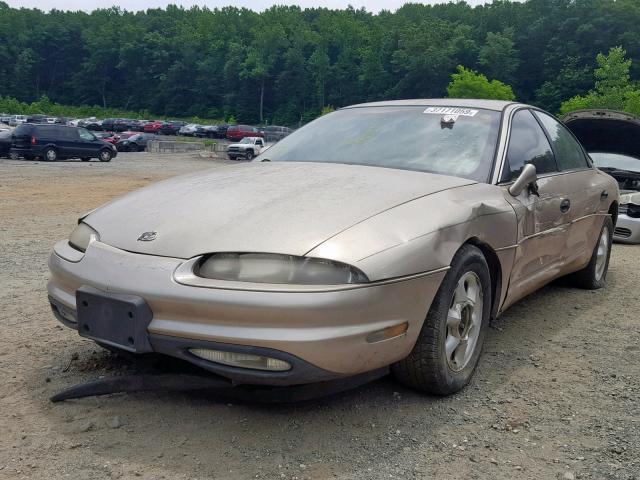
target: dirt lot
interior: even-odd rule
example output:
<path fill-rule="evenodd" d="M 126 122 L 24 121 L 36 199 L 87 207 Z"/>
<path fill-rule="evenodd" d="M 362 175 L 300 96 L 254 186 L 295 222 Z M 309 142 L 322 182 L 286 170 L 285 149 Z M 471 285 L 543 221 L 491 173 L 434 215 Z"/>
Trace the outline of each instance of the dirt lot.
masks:
<path fill-rule="evenodd" d="M 109 164 L 70 162 L 51 164 L 0 159 L 0 478 L 18 478 L 269 479 L 380 479 L 384 478 L 547 479 L 640 479 L 640 247 L 614 245 L 607 288 L 593 293 L 553 285 L 514 306 L 491 328 L 480 367 L 470 387 L 451 398 L 436 398 L 415 393 L 387 378 L 330 398 L 294 405 L 259 405 L 248 402 L 228 402 L 206 393 L 151 393 L 123 394 L 51 404 L 47 397 L 67 386 L 104 375 L 139 369 L 57 324 L 50 311 L 46 297 L 47 259 L 54 242 L 68 235 L 79 215 L 120 194 L 165 177 L 223 164 L 199 157 L 123 154 Z"/>

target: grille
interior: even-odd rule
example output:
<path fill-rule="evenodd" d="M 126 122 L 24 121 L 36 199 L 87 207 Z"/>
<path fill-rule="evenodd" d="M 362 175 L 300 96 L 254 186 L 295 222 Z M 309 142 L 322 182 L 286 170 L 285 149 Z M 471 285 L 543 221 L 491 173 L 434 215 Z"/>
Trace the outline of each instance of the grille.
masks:
<path fill-rule="evenodd" d="M 627 238 L 631 236 L 631 230 L 626 228 L 620 227 L 616 227 L 614 230 L 614 235 L 621 236 L 619 237 Z"/>

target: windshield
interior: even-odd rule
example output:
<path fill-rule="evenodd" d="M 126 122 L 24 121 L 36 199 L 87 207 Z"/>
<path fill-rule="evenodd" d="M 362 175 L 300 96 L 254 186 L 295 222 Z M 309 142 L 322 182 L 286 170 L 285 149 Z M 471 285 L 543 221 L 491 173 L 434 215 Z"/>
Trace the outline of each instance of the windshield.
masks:
<path fill-rule="evenodd" d="M 606 168 L 612 168 L 632 171 L 640 173 L 640 159 L 620 154 L 604 153 L 596 153 L 598 152 L 589 154 L 597 167 Z"/>
<path fill-rule="evenodd" d="M 245 144 L 252 144 L 254 142 L 253 138 L 249 137 L 245 137 L 238 143 Z"/>
<path fill-rule="evenodd" d="M 448 107 L 408 106 L 370 107 L 347 108 L 322 117 L 286 137 L 263 154 L 256 160 L 338 163 L 374 166 L 421 171 L 456 176 L 483 182 L 488 180 L 493 161 L 500 121 L 500 112 L 486 110 Z"/>

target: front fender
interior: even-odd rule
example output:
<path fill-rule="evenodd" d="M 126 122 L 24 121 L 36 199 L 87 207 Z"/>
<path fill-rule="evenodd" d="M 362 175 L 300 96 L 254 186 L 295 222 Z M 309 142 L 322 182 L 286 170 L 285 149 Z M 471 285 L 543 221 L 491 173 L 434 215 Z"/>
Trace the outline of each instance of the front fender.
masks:
<path fill-rule="evenodd" d="M 487 245 L 499 254 L 503 272 L 503 278 L 507 278 L 511 267 L 514 248 L 517 241 L 517 221 L 514 209 L 505 199 L 503 190 L 496 186 L 485 184 L 472 184 L 435 193 L 409 202 L 383 212 L 354 226 L 322 243 L 309 252 L 307 256 L 326 258 L 350 264 L 360 269 L 373 281 L 421 273 L 449 266 L 454 255 L 461 245 L 471 239 Z"/>

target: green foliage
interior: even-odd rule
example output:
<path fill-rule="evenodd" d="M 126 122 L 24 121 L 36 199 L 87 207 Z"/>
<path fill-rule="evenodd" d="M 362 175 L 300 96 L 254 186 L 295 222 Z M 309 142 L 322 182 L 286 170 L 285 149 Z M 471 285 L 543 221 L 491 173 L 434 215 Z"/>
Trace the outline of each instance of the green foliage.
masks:
<path fill-rule="evenodd" d="M 452 75 L 452 79 L 447 88 L 447 95 L 451 98 L 474 98 L 485 99 L 508 100 L 515 100 L 515 96 L 511 87 L 498 80 L 489 81 L 487 77 L 472 70 L 467 69 L 462 66 L 457 66 L 457 72 Z"/>
<path fill-rule="evenodd" d="M 323 107 L 321 111 L 321 115 L 325 115 L 334 111 L 335 111 L 335 108 L 333 106 L 329 105 L 324 107 Z"/>
<path fill-rule="evenodd" d="M 39 100 L 29 103 L 19 101 L 12 97 L 0 97 L 0 112 L 10 114 L 44 114 L 54 116 L 73 118 L 87 118 L 91 117 L 102 118 L 159 119 L 157 120 L 169 119 L 169 117 L 153 115 L 144 110 L 138 111 L 130 111 L 114 108 L 105 108 L 98 106 L 76 106 L 62 105 L 51 102 L 47 96 L 42 96 Z M 224 123 L 219 119 L 204 119 L 197 117 L 182 117 L 181 119 L 190 123 L 211 124 Z"/>
<path fill-rule="evenodd" d="M 0 96 L 22 102 L 20 108 L 39 108 L 42 95 L 51 99 L 52 106 L 71 116 L 103 116 L 233 118 L 240 122 L 296 125 L 319 116 L 326 105 L 340 107 L 355 103 L 394 98 L 442 97 L 458 64 L 511 85 L 521 100 L 557 111 L 562 100 L 580 96 L 593 102 L 588 89 L 618 90 L 623 109 L 637 104 L 637 96 L 621 87 L 640 78 L 640 4 L 637 0 L 498 0 L 474 7 L 463 1 L 432 5 L 408 3 L 395 12 L 385 11 L 375 14 L 351 7 L 341 10 L 277 5 L 261 12 L 232 7 L 216 8 L 170 6 L 132 13 L 118 8 L 99 9 L 89 13 L 12 8 L 0 0 Z M 597 53 L 622 44 L 632 62 L 625 77 L 624 63 L 615 65 L 617 72 L 606 72 L 595 87 L 591 75 Z M 480 86 L 475 79 L 472 96 L 509 96 L 506 89 Z M 91 107 L 60 107 L 86 105 Z"/>
<path fill-rule="evenodd" d="M 615 47 L 610 49 L 607 55 L 600 53 L 595 57 L 598 67 L 594 70 L 595 84 L 594 88 L 585 95 L 577 95 L 562 103 L 560 110 L 560 114 L 566 114 L 575 110 L 600 108 L 617 110 L 640 115 L 640 85 L 631 81 L 630 72 L 632 61 L 626 58 L 626 51 L 621 47 Z"/>

